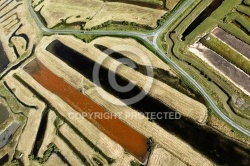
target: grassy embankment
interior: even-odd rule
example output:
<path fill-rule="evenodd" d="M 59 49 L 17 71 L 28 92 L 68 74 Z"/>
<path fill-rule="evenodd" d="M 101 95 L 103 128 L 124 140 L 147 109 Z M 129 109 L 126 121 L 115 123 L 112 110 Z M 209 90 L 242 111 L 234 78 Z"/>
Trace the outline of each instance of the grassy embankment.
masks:
<path fill-rule="evenodd" d="M 170 33 L 170 36 L 166 35 L 161 38 L 163 42 L 168 44 L 168 50 L 165 50 L 165 52 L 168 52 L 168 56 L 178 64 L 191 75 L 195 78 L 197 82 L 201 84 L 204 88 L 214 99 L 221 110 L 224 110 L 225 114 L 228 114 L 224 107 L 225 103 L 227 106 L 227 100 L 220 97 L 221 95 L 217 93 L 219 89 L 220 93 L 226 93 L 226 95 L 237 95 L 242 97 L 247 98 L 245 94 L 242 92 L 229 81 L 226 79 L 207 64 L 188 51 L 186 45 L 190 44 L 198 39 L 198 38 L 202 33 L 210 31 L 214 27 L 221 22 L 226 15 L 235 7 L 241 2 L 239 1 L 226 0 L 228 1 L 223 3 L 216 11 L 211 14 L 211 19 L 209 17 L 200 24 L 187 38 L 188 40 L 184 42 L 180 40 L 181 34 L 185 31 L 185 27 L 188 27 L 195 17 L 195 15 L 199 15 L 199 12 L 196 11 L 201 9 L 199 8 L 204 8 L 207 4 L 204 0 L 198 5 L 196 9 L 189 13 L 190 15 L 184 18 L 180 19 L 181 23 L 173 25 L 172 29 L 165 30 L 167 32 L 172 31 L 175 33 Z M 175 48 L 171 49 L 173 45 L 172 42 L 175 41 Z M 222 92 L 220 88 L 224 88 Z M 218 89 L 218 85 L 221 85 Z"/>

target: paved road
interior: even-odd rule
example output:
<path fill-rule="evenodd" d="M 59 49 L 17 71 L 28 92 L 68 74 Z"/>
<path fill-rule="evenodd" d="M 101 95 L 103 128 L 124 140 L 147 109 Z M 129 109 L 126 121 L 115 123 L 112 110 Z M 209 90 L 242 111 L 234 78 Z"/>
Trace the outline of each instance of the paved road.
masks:
<path fill-rule="evenodd" d="M 176 12 L 172 15 L 170 17 L 160 28 L 152 32 L 146 34 L 146 33 L 127 32 L 119 31 L 95 31 L 73 30 L 55 30 L 46 28 L 40 20 L 33 9 L 32 4 L 32 0 L 30 0 L 29 3 L 29 10 L 31 13 L 38 26 L 45 32 L 55 34 L 82 34 L 82 33 L 94 35 L 123 35 L 135 37 L 138 37 L 146 41 L 153 47 L 154 47 L 157 52 L 161 57 L 162 58 L 170 64 L 180 73 L 190 81 L 200 92 L 209 103 L 210 105 L 217 114 L 225 121 L 229 124 L 236 129 L 249 136 L 250 136 L 250 131 L 249 131 L 236 123 L 229 118 L 218 108 L 214 102 L 206 92 L 197 82 L 194 78 L 193 78 L 175 63 L 167 56 L 165 54 L 158 46 L 157 44 L 157 40 L 160 34 L 161 33 L 177 18 L 182 14 L 182 12 L 186 10 L 195 0 L 187 0 Z M 153 42 L 149 41 L 146 37 L 153 36 Z"/>

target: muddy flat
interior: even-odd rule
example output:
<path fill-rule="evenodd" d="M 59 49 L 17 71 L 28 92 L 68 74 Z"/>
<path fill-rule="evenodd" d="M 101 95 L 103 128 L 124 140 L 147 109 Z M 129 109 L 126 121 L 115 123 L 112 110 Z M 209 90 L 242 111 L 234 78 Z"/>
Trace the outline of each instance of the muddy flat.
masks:
<path fill-rule="evenodd" d="M 231 47 L 233 48 L 250 60 L 250 45 L 249 45 L 238 39 L 234 36 L 228 33 L 222 29 L 217 27 L 217 28 L 214 29 L 212 33 L 217 37 L 227 44 Z"/>
<path fill-rule="evenodd" d="M 72 107 L 75 110 L 80 113 L 90 113 L 83 116 L 112 139 L 119 144 L 124 148 L 126 152 L 128 152 L 133 155 L 141 161 L 144 162 L 147 157 L 149 145 L 148 146 L 149 141 L 146 137 L 130 127 L 119 119 L 117 118 L 110 118 L 114 116 L 111 113 L 100 106 L 66 82 L 64 80 L 53 73 L 47 68 L 37 60 L 31 61 L 31 66 L 35 67 L 34 64 L 35 63 L 39 66 L 32 70 L 28 63 L 28 70 L 25 71 L 30 73 L 32 77 L 44 87 L 59 97 Z M 99 115 L 97 116 L 90 116 L 92 115 Z M 84 127 L 83 125 L 78 127 Z"/>

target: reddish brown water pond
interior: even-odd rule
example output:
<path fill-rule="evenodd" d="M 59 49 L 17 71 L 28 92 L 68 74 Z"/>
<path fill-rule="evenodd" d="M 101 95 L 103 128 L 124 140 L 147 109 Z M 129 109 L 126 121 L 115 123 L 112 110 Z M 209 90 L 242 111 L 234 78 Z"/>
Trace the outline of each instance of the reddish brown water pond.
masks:
<path fill-rule="evenodd" d="M 53 73 L 41 63 L 37 61 L 38 62 L 36 67 L 29 71 L 32 77 L 44 87 L 62 99 L 76 111 L 80 113 L 98 113 L 100 115 L 105 115 L 105 117 L 112 117 L 111 113 L 106 110 L 102 107 L 97 104 L 62 79 Z M 146 158 L 148 153 L 149 143 L 149 139 L 130 127 L 120 120 L 116 118 L 105 118 L 97 116 L 94 117 L 87 114 L 86 119 L 88 120 L 98 128 L 112 139 L 123 147 L 125 151 L 126 151 L 133 155 L 138 159 L 143 162 L 144 162 Z"/>

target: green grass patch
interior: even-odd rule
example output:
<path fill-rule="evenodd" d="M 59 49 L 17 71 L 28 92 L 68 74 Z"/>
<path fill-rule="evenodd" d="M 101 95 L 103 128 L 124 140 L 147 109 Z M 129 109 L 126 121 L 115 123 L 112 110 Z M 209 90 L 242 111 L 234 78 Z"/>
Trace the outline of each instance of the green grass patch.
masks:
<path fill-rule="evenodd" d="M 231 48 L 226 44 L 224 43 L 219 39 L 211 35 L 209 35 L 206 37 L 201 39 L 201 41 L 204 45 L 213 50 L 220 55 L 226 59 L 233 64 L 240 68 L 244 71 L 249 75 L 250 75 L 250 62 L 246 60 L 243 56 Z M 207 39 L 210 38 L 209 40 Z"/>
<path fill-rule="evenodd" d="M 230 20 L 228 21 L 235 21 L 242 26 L 243 26 L 243 28 L 246 32 L 247 30 L 249 34 L 250 32 L 250 18 L 249 18 L 245 16 L 240 14 L 241 13 L 235 12 L 231 14 L 230 15 L 230 16 L 226 18 Z"/>

